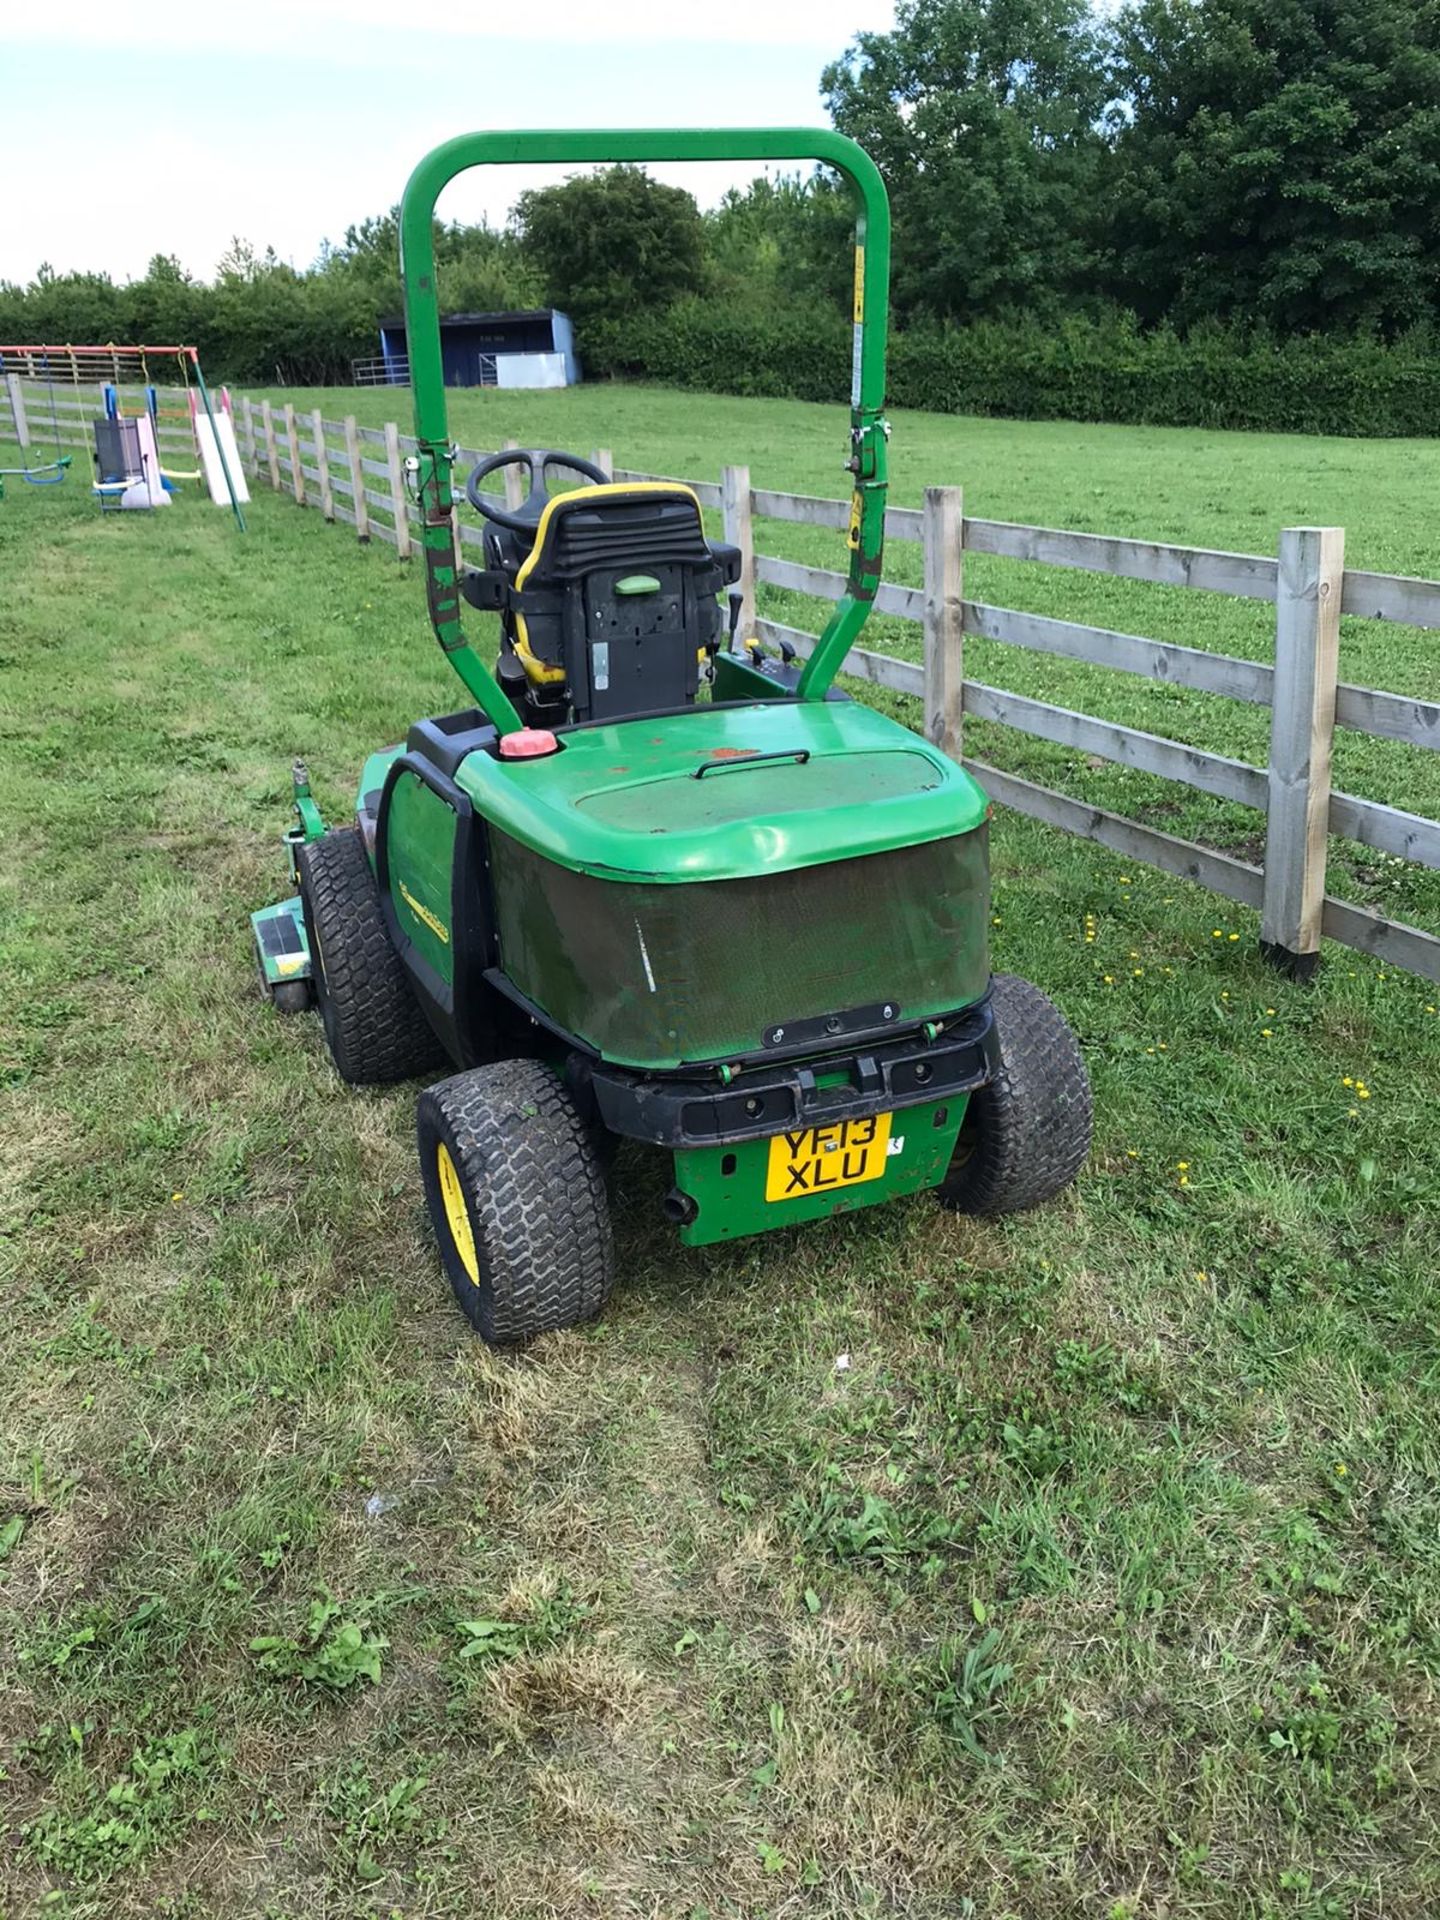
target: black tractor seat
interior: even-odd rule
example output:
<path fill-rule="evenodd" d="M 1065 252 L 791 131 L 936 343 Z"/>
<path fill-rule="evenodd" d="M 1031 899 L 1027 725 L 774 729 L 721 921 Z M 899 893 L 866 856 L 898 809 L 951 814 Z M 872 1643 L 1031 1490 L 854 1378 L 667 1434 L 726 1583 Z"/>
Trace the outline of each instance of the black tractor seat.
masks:
<path fill-rule="evenodd" d="M 610 719 L 676 709 L 696 699 L 703 661 L 714 655 L 724 629 L 719 593 L 740 578 L 739 548 L 706 540 L 697 497 L 689 487 L 673 482 L 628 482 L 585 486 L 546 500 L 527 552 L 524 536 L 508 529 L 486 528 L 486 570 L 470 570 L 461 588 L 470 603 L 501 612 L 503 641 L 498 671 L 502 684 L 532 725 Z"/>

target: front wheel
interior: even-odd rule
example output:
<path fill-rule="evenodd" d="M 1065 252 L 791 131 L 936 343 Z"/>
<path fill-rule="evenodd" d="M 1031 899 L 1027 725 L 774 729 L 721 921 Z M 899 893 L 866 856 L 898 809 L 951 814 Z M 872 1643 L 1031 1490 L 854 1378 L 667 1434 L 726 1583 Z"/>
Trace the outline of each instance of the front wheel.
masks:
<path fill-rule="evenodd" d="M 1092 1094 L 1079 1045 L 1060 1011 L 1043 992 L 1018 976 L 994 975 L 991 1004 L 999 1041 L 1000 1063 L 994 1079 L 971 1096 L 949 1170 L 935 1194 L 944 1206 L 971 1214 L 998 1215 L 1033 1208 L 1053 1198 L 1075 1179 L 1088 1154 L 1092 1127 Z"/>
<path fill-rule="evenodd" d="M 590 1127 L 568 1090 L 550 1070 L 534 1060 L 509 1060 L 479 1067 L 427 1088 L 417 1108 L 418 1145 L 427 1204 L 448 1278 L 460 1305 L 482 1337 L 492 1344 L 511 1344 L 592 1318 L 603 1306 L 613 1283 L 612 1240 L 604 1171 Z"/>
<path fill-rule="evenodd" d="M 300 892 L 314 970 L 314 986 L 327 1041 L 338 1073 L 352 1085 L 382 1084 L 413 1077 L 435 1064 L 442 1054 L 389 937 L 377 886 L 358 830 L 335 830 L 302 847 L 299 858 Z"/>

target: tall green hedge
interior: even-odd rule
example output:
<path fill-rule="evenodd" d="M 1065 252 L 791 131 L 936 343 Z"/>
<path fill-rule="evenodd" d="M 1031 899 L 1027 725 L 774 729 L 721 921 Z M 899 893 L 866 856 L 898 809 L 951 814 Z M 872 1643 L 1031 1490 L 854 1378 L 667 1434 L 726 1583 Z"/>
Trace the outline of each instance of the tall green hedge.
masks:
<path fill-rule="evenodd" d="M 1211 325 L 1182 338 L 1166 328 L 1145 333 L 1125 318 L 910 329 L 891 338 L 889 388 L 890 404 L 953 413 L 1359 436 L 1427 436 L 1440 430 L 1440 344 L 1421 335 L 1388 346 L 1366 339 L 1307 337 L 1274 342 Z M 697 300 L 592 327 L 582 343 L 588 373 L 642 378 L 708 391 L 832 401 L 849 391 L 850 329 L 829 311 L 745 310 Z"/>

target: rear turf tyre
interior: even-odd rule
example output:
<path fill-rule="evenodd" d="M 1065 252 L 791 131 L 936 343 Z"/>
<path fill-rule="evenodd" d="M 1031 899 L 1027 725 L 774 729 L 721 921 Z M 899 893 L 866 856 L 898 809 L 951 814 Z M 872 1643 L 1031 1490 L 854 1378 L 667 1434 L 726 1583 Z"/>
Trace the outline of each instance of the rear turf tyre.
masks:
<path fill-rule="evenodd" d="M 562 1082 L 549 1069 L 532 1060 L 509 1060 L 479 1067 L 432 1086 L 420 1098 L 417 1115 L 418 1146 L 427 1205 L 448 1278 L 464 1312 L 487 1343 L 508 1345 L 592 1318 L 604 1305 L 613 1283 L 613 1250 L 604 1171 L 591 1128 Z"/>
<path fill-rule="evenodd" d="M 949 1171 L 936 1193 L 943 1206 L 972 1214 L 995 1215 L 1030 1209 L 1052 1199 L 1074 1180 L 1090 1149 L 1093 1099 L 1080 1048 L 1062 1014 L 1042 991 L 1019 977 L 1001 974 L 992 979 L 992 1006 L 1000 1047 L 1000 1066 L 994 1079 L 970 1098 Z"/>
<path fill-rule="evenodd" d="M 441 1049 L 419 1005 L 387 932 L 379 892 L 358 830 L 335 830 L 301 848 L 299 859 L 300 890 L 312 960 L 316 998 L 333 1061 L 342 1078 L 354 1085 L 387 1083 L 414 1077 L 442 1059 Z"/>

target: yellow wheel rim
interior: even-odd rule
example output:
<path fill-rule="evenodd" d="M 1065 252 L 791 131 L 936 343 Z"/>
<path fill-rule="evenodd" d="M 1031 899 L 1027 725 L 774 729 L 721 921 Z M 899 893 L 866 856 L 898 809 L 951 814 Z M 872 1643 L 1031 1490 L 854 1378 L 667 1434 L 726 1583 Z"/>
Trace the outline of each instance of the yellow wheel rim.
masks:
<path fill-rule="evenodd" d="M 478 1262 L 473 1232 L 458 1173 L 448 1148 L 442 1141 L 437 1148 L 437 1167 L 442 1200 L 452 1242 L 468 1277 L 472 1284 L 479 1285 Z"/>

